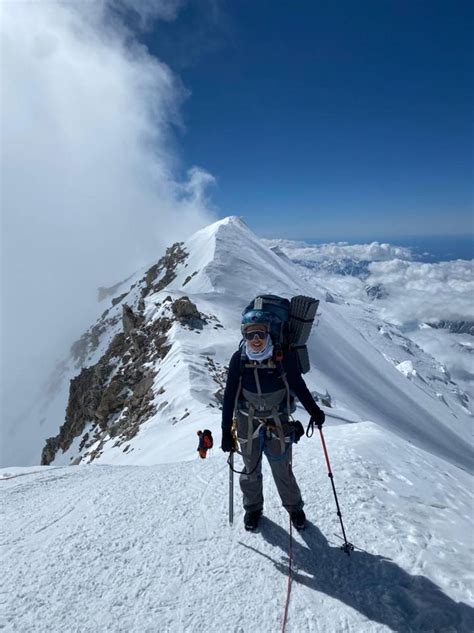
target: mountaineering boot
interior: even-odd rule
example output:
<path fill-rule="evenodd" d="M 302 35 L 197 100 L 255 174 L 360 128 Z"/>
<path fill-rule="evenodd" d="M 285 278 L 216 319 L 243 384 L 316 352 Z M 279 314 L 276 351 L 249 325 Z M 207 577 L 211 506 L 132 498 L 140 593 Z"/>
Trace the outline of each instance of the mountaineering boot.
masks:
<path fill-rule="evenodd" d="M 258 526 L 259 521 L 262 514 L 262 510 L 258 510 L 254 511 L 246 511 L 244 518 L 244 526 L 247 531 L 254 531 Z"/>
<path fill-rule="evenodd" d="M 303 510 L 298 510 L 296 511 L 292 511 L 290 514 L 290 518 L 293 525 L 297 530 L 304 530 L 306 525 L 306 518 L 305 514 Z"/>

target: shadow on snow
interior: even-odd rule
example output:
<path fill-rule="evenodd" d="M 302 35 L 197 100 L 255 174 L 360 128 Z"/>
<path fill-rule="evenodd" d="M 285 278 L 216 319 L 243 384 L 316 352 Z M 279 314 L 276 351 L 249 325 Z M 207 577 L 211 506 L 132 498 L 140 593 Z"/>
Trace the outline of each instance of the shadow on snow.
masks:
<path fill-rule="evenodd" d="M 302 545 L 293 538 L 293 581 L 316 591 L 324 593 L 358 611 L 369 619 L 384 624 L 394 631 L 406 633 L 422 631 L 460 633 L 474 631 L 474 609 L 468 605 L 456 602 L 443 593 L 440 588 L 427 578 L 419 575 L 411 575 L 390 560 L 378 555 L 356 550 L 349 557 L 337 547 L 332 547 L 317 527 L 308 520 L 306 530 L 299 533 L 306 543 Z M 281 549 L 286 556 L 284 560 L 278 561 L 243 542 L 244 546 L 269 559 L 280 573 L 288 574 L 288 552 L 289 536 L 288 532 L 265 516 L 261 522 L 261 534 L 268 543 Z"/>

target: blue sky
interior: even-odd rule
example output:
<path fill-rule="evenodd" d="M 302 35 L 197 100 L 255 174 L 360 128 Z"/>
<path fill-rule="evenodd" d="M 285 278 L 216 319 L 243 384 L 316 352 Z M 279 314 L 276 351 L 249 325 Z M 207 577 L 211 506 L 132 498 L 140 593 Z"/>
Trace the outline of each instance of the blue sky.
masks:
<path fill-rule="evenodd" d="M 376 0 L 333 2 L 238 1 L 234 2 L 188 2 L 173 23 L 160 22 L 139 37 L 152 53 L 171 66 L 190 93 L 182 109 L 184 125 L 177 138 L 183 168 L 196 164 L 210 171 L 217 180 L 212 196 L 222 215 L 239 214 L 262 236 L 322 239 L 393 239 L 399 236 L 465 234 L 473 231 L 472 208 L 473 127 L 472 44 L 473 11 L 469 2 L 413 2 Z"/>

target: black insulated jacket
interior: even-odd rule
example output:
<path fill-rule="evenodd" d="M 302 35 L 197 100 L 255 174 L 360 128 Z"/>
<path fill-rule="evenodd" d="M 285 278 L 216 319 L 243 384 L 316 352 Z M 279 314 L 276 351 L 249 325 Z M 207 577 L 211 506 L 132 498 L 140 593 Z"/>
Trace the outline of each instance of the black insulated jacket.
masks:
<path fill-rule="evenodd" d="M 258 370 L 258 376 L 262 393 L 274 392 L 286 387 L 281 377 L 283 368 L 290 390 L 302 404 L 310 416 L 317 418 L 320 410 L 313 397 L 308 389 L 304 380 L 298 369 L 296 358 L 292 352 L 284 356 L 282 363 L 278 363 L 274 366 L 268 366 L 267 361 L 257 364 Z M 223 402 L 222 423 L 222 431 L 229 431 L 232 425 L 234 406 L 241 373 L 241 351 L 237 350 L 233 355 L 230 362 Z M 258 393 L 254 372 L 252 368 L 246 367 L 242 375 L 242 388 L 254 393 Z M 248 359 L 247 364 L 252 363 Z"/>

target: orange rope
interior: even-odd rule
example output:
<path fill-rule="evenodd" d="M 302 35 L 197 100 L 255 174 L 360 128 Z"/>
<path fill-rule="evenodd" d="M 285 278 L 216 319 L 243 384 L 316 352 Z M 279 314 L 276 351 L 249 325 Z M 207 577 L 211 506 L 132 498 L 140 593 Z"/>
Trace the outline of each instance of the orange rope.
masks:
<path fill-rule="evenodd" d="M 285 607 L 284 616 L 282 627 L 282 633 L 284 633 L 286 629 L 287 620 L 288 616 L 289 604 L 291 591 L 292 581 L 292 528 L 291 517 L 290 519 L 290 531 L 289 552 L 288 575 L 287 594 Z"/>
<path fill-rule="evenodd" d="M 293 539 L 292 534 L 292 524 L 291 517 L 289 514 L 289 540 L 288 573 L 287 593 L 286 600 L 284 615 L 282 626 L 282 633 L 285 633 L 287 623 L 289 606 L 291 592 L 293 572 L 292 569 L 292 543 Z M 292 460 L 290 456 L 290 461 L 289 466 L 291 472 L 292 469 Z"/>

